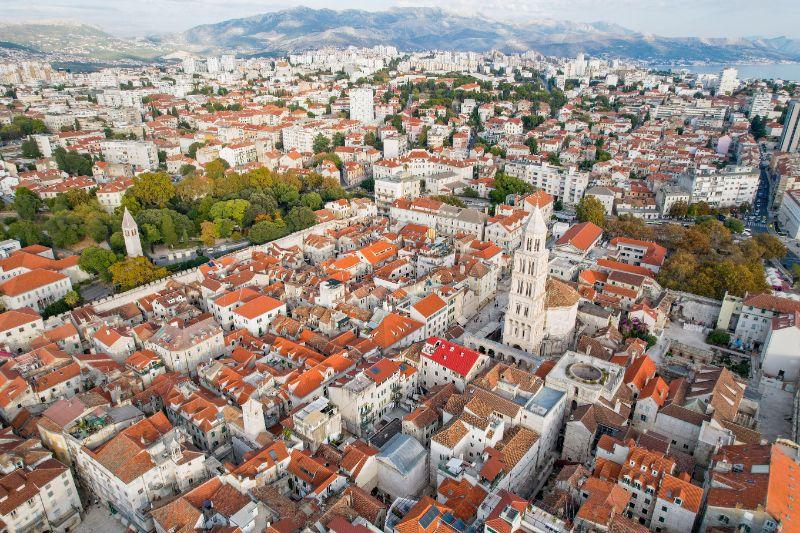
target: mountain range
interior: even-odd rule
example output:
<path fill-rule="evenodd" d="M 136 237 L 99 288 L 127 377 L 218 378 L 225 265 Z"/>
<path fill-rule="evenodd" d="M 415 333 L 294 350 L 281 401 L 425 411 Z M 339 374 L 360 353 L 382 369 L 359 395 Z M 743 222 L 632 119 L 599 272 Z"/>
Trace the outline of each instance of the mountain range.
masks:
<path fill-rule="evenodd" d="M 379 44 L 393 45 L 402 50 L 424 50 L 435 49 L 485 51 L 495 49 L 507 52 L 520 52 L 532 49 L 548 55 L 571 56 L 581 52 L 594 56 L 627 58 L 654 61 L 742 61 L 753 60 L 800 61 L 800 39 L 778 38 L 771 39 L 753 38 L 726 39 L 670 38 L 644 34 L 607 22 L 583 23 L 555 20 L 534 20 L 515 23 L 497 21 L 475 16 L 463 16 L 437 8 L 396 8 L 384 11 L 312 9 L 300 7 L 194 27 L 184 32 L 163 38 L 161 42 L 170 46 L 200 52 L 235 50 L 244 53 L 285 52 L 325 46 L 371 46 Z"/>
<path fill-rule="evenodd" d="M 197 26 L 182 32 L 133 40 L 119 39 L 90 26 L 71 25 L 68 31 L 51 24 L 10 25 L 0 26 L 0 40 L 46 52 L 53 50 L 78 50 L 89 56 L 101 54 L 105 59 L 117 54 L 121 58 L 150 58 L 180 51 L 195 53 L 235 52 L 244 55 L 270 54 L 304 50 L 326 46 L 356 46 L 393 45 L 404 51 L 440 49 L 444 50 L 520 52 L 533 49 L 547 55 L 572 56 L 580 52 L 599 57 L 626 58 L 656 62 L 693 62 L 800 61 L 800 39 L 783 37 L 771 38 L 752 37 L 729 39 L 724 38 L 666 37 L 640 33 L 608 22 L 582 23 L 547 19 L 516 22 L 503 22 L 476 16 L 464 16 L 437 8 L 395 8 L 384 11 L 314 9 L 299 7 Z"/>

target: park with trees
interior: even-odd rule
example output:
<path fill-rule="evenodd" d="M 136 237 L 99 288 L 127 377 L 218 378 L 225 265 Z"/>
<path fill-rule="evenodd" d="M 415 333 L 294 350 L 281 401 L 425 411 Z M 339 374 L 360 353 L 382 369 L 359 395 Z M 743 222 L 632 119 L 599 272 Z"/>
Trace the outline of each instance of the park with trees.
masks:
<path fill-rule="evenodd" d="M 243 173 L 231 172 L 223 160 L 209 162 L 203 174 L 191 168 L 177 183 L 165 172 L 150 172 L 137 175 L 122 199 L 122 205 L 110 213 L 100 205 L 93 191 L 74 189 L 45 200 L 27 187 L 18 188 L 8 210 L 14 215 L 5 217 L 0 224 L 0 237 L 18 239 L 23 246 L 40 244 L 80 254 L 79 267 L 122 291 L 167 276 L 168 270 L 154 265 L 145 257 L 126 259 L 124 239 L 121 232 L 121 220 L 125 207 L 130 211 L 138 225 L 143 250 L 152 251 L 159 247 L 184 248 L 213 245 L 220 239 L 250 239 L 253 243 L 262 244 L 314 225 L 318 219 L 314 211 L 321 208 L 325 202 L 345 197 L 345 192 L 337 180 L 312 173 L 302 175 L 276 173 L 262 168 Z M 73 173 L 83 173 L 77 167 Z"/>

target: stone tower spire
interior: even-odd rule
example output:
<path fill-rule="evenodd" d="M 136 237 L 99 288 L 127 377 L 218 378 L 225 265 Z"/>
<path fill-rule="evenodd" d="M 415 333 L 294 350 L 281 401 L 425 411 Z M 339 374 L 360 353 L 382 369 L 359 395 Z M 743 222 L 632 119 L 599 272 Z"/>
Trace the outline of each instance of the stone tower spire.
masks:
<path fill-rule="evenodd" d="M 521 245 L 514 253 L 512 277 L 507 310 L 503 332 L 503 343 L 538 355 L 544 334 L 545 312 L 544 306 L 546 291 L 546 283 L 548 268 L 549 252 L 546 247 L 547 227 L 540 209 L 537 205 L 531 214 L 526 226 Z"/>
<path fill-rule="evenodd" d="M 143 254 L 138 227 L 134 219 L 126 207 L 124 212 L 122 224 L 121 228 L 123 233 L 127 256 L 132 257 L 143 256 Z"/>

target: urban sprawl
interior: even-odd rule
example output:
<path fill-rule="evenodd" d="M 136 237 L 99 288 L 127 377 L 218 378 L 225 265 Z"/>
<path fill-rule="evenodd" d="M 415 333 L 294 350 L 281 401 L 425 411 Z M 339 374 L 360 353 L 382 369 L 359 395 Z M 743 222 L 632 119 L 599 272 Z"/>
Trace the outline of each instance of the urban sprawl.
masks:
<path fill-rule="evenodd" d="M 2 531 L 358 533 L 800 532 L 800 117 L 800 85 L 783 80 L 741 80 L 733 67 L 714 75 L 658 71 L 616 60 L 457 52 L 405 52 L 383 47 L 311 50 L 280 58 L 192 57 L 144 66 L 71 72 L 40 62 L 9 58 L 0 67 L 0 522 Z"/>

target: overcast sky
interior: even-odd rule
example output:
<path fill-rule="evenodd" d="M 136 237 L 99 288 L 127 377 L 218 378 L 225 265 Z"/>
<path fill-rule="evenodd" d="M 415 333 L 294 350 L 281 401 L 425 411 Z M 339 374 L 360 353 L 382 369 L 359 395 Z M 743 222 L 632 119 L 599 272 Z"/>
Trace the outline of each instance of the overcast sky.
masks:
<path fill-rule="evenodd" d="M 508 0 L 452 0 L 442 7 L 460 14 L 485 15 L 502 20 L 549 18 L 586 22 L 601 21 L 613 22 L 637 31 L 667 36 L 730 37 L 758 35 L 800 37 L 800 0 Z M 276 0 L 0 0 L 0 21 L 73 20 L 93 24 L 122 35 L 139 35 L 184 30 L 195 25 L 252 15 L 297 6 L 297 2 Z M 308 0 L 301 3 L 310 7 L 351 8 L 377 10 L 400 6 L 435 6 L 444 2 L 433 0 L 341 0 L 336 1 Z"/>

